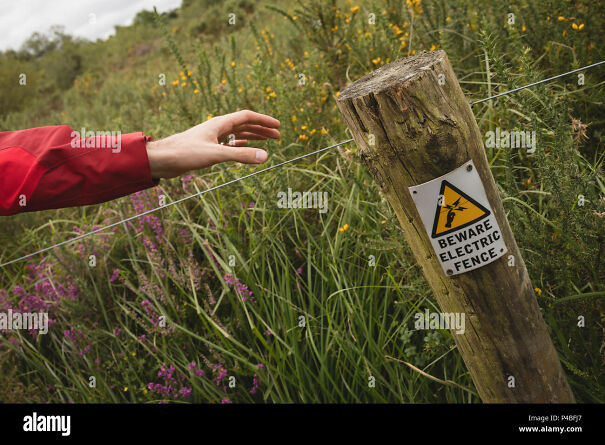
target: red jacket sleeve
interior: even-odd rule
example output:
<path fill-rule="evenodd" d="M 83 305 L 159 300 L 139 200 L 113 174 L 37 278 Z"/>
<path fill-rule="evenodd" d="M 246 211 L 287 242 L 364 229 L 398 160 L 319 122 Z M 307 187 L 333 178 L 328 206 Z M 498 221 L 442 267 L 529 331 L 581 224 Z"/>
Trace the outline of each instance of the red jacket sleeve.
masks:
<path fill-rule="evenodd" d="M 152 178 L 146 148 L 147 138 L 141 132 L 121 135 L 99 134 L 81 137 L 67 125 L 35 128 L 17 131 L 0 132 L 0 215 L 10 215 L 16 213 L 102 203 L 158 184 L 159 180 Z"/>

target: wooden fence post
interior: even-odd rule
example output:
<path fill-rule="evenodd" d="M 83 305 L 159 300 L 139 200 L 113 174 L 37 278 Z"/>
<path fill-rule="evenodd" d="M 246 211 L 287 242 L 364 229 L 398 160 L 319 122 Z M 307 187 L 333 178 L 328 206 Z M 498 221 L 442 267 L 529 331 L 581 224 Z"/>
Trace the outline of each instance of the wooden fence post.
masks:
<path fill-rule="evenodd" d="M 361 157 L 394 210 L 410 246 L 444 313 L 465 313 L 466 328 L 463 334 L 452 334 L 483 402 L 571 403 L 575 401 L 543 319 L 524 263 L 507 220 L 485 153 L 480 133 L 468 101 L 462 91 L 445 52 L 436 51 L 415 55 L 386 65 L 354 82 L 340 93 L 337 104 L 358 146 Z M 454 170 L 468 161 L 473 161 L 508 252 L 493 262 L 461 274 L 448 276 L 442 268 L 408 187 L 427 182 Z"/>

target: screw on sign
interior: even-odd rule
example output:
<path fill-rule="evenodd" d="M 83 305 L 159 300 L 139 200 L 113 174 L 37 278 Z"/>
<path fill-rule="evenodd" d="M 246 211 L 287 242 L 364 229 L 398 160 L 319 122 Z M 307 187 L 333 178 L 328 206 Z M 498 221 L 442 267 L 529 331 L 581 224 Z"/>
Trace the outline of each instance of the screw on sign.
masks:
<path fill-rule="evenodd" d="M 471 160 L 451 172 L 427 182 L 409 188 L 420 217 L 444 272 L 448 275 L 455 275 L 479 268 L 496 260 L 507 252 L 500 228 L 492 211 L 481 180 Z"/>

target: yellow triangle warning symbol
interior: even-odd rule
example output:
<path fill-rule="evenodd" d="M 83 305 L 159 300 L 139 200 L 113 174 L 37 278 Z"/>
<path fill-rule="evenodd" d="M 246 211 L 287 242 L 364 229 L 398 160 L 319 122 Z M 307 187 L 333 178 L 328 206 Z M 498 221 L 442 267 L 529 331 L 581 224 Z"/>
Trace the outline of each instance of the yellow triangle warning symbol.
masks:
<path fill-rule="evenodd" d="M 452 184 L 443 179 L 439 195 L 442 199 L 437 205 L 435 217 L 432 232 L 432 238 L 436 238 L 451 232 L 461 229 L 486 217 L 490 214 L 489 210 Z"/>

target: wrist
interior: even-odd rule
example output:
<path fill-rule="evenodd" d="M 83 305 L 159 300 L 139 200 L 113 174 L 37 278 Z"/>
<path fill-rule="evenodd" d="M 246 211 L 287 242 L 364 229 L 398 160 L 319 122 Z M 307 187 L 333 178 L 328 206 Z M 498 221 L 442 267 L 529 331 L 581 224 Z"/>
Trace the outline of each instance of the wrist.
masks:
<path fill-rule="evenodd" d="M 158 141 L 151 141 L 147 142 L 146 147 L 149 163 L 152 178 L 156 179 L 163 178 L 172 177 L 170 174 L 170 167 L 172 164 L 172 159 L 173 157 L 171 151 L 166 149 L 164 140 L 160 140 Z"/>

